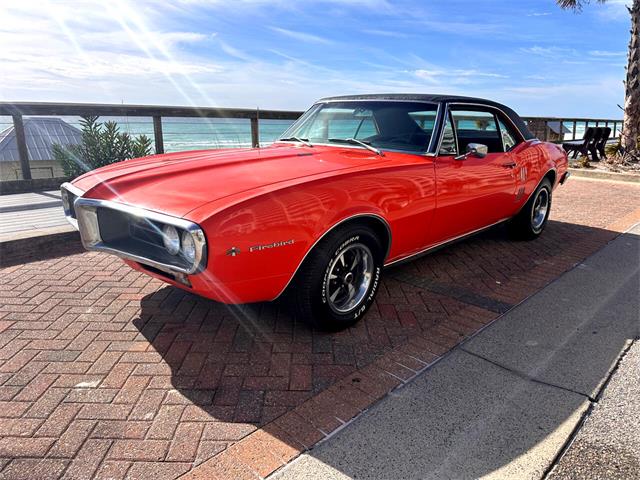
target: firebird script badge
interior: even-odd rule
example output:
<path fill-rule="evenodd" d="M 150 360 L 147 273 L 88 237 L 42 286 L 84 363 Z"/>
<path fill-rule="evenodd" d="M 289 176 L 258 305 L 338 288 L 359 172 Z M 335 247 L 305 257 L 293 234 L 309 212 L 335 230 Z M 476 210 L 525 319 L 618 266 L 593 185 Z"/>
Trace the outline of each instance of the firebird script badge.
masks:
<path fill-rule="evenodd" d="M 236 247 L 233 247 L 228 250 L 227 249 L 226 255 L 229 256 L 236 256 L 240 253 L 240 249 Z"/>
<path fill-rule="evenodd" d="M 249 248 L 250 253 L 251 252 L 255 252 L 284 246 L 291 245 L 294 243 L 294 239 L 289 239 L 291 240 L 272 242 L 274 243 L 263 245 L 256 245 Z"/>

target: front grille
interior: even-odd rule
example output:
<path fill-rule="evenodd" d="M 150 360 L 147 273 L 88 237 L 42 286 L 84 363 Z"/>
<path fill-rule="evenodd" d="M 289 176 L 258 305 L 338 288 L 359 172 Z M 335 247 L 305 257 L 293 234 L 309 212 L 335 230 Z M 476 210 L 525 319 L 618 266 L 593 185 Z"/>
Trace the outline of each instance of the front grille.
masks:
<path fill-rule="evenodd" d="M 129 233 L 132 237 L 149 244 L 154 245 L 163 245 L 162 230 L 162 225 L 143 218 L 136 218 L 129 222 Z"/>
<path fill-rule="evenodd" d="M 165 248 L 163 243 L 162 228 L 163 224 L 146 218 L 133 215 L 126 212 L 104 207 L 98 207 L 96 212 L 100 234 L 103 246 L 143 258 L 147 258 L 155 262 L 188 270 L 192 266 L 182 255 L 171 255 Z"/>
<path fill-rule="evenodd" d="M 76 201 L 73 214 L 77 214 L 77 221 L 69 217 L 69 209 L 65 205 L 65 211 L 71 223 L 79 229 L 83 244 L 88 250 L 103 251 L 170 273 L 192 274 L 205 270 L 207 261 L 206 239 L 204 233 L 197 224 L 187 220 L 134 206 L 116 202 L 79 196 Z M 195 254 L 188 258 L 184 254 L 181 248 L 176 255 L 172 255 L 165 246 L 163 230 L 169 226 L 175 228 L 179 236 L 191 235 L 196 246 Z M 63 194 L 69 193 L 63 186 Z M 177 280 L 184 283 L 179 275 Z"/>

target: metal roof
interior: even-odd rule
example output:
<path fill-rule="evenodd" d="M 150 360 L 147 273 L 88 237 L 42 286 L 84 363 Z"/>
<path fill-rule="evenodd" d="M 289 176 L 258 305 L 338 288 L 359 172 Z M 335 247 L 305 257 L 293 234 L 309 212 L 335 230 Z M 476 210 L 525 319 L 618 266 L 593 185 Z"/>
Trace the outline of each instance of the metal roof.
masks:
<path fill-rule="evenodd" d="M 78 129 L 70 125 L 60 118 L 36 117 L 23 119 L 26 140 L 28 151 L 29 161 L 43 161 L 52 159 L 52 148 L 53 144 L 66 145 L 81 143 L 82 134 Z M 0 162 L 19 162 L 19 157 L 15 131 L 13 125 L 0 133 Z"/>
<path fill-rule="evenodd" d="M 510 108 L 500 103 L 485 99 L 475 97 L 435 94 L 399 94 L 369 94 L 342 96 L 327 97 L 320 100 L 316 103 L 332 101 L 358 101 L 369 100 L 374 101 L 379 100 L 394 101 L 410 101 L 440 103 L 463 103 L 479 105 L 484 105 L 496 108 L 503 111 L 520 131 L 526 140 L 536 138 L 529 130 L 527 126 L 517 113 Z"/>

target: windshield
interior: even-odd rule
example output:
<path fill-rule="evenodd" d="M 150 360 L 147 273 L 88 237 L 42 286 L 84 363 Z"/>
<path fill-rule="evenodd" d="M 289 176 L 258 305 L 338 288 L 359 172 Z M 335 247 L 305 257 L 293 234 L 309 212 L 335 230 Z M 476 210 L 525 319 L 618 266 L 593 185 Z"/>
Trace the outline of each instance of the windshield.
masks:
<path fill-rule="evenodd" d="M 378 149 L 406 151 L 418 153 L 426 152 L 432 135 L 438 105 L 418 102 L 370 101 L 345 101 L 316 104 L 286 131 L 280 138 L 295 141 L 305 141 L 314 144 L 358 145 L 352 139 L 358 140 Z"/>

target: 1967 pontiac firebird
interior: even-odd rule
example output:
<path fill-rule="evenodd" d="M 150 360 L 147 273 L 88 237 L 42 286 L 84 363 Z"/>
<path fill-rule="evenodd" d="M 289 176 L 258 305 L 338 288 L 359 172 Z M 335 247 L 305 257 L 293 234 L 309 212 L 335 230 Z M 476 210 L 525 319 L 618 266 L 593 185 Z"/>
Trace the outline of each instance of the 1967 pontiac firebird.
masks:
<path fill-rule="evenodd" d="M 553 189 L 568 178 L 566 153 L 558 146 L 536 140 L 517 113 L 499 103 L 475 98 L 414 94 L 408 95 L 366 95 L 326 98 L 317 102 L 270 147 L 180 152 L 129 160 L 94 170 L 61 187 L 66 217 L 79 229 L 84 248 L 118 255 L 135 269 L 183 289 L 228 304 L 275 300 L 286 292 L 295 314 L 321 328 L 343 328 L 359 320 L 374 301 L 384 267 L 421 255 L 444 244 L 504 221 L 514 236 L 532 240 L 542 233 L 549 215 Z"/>

